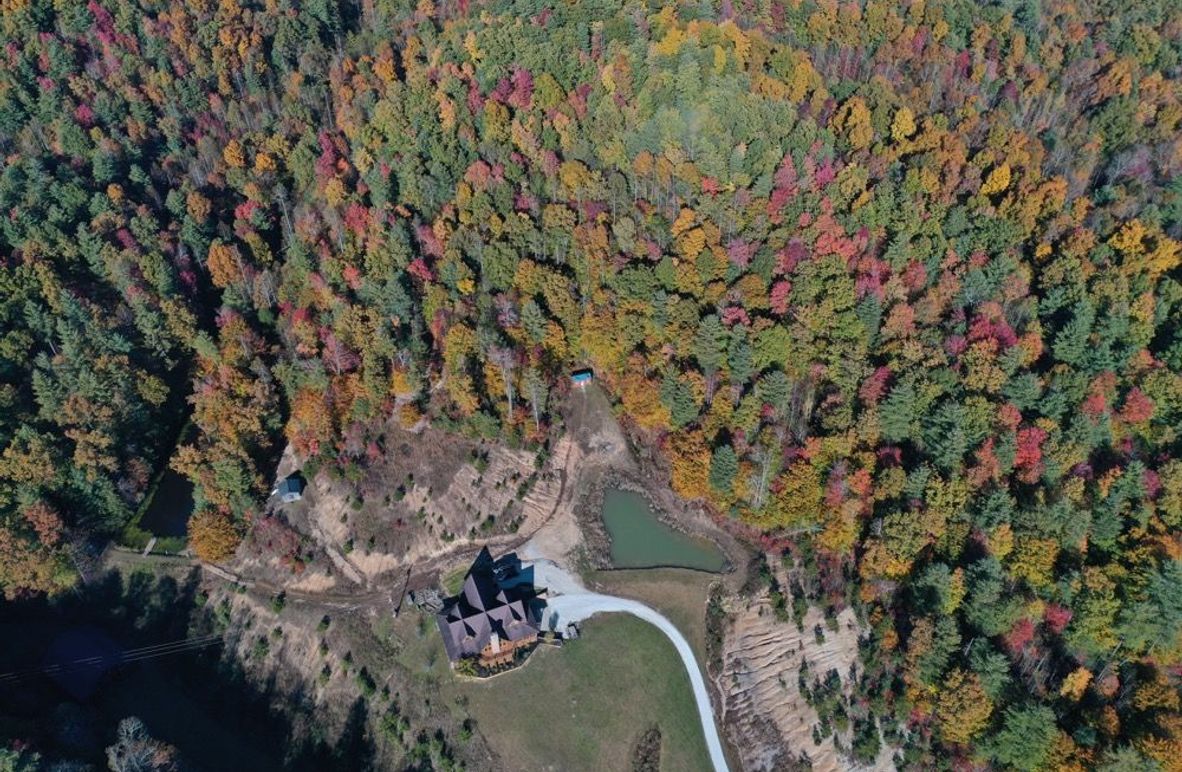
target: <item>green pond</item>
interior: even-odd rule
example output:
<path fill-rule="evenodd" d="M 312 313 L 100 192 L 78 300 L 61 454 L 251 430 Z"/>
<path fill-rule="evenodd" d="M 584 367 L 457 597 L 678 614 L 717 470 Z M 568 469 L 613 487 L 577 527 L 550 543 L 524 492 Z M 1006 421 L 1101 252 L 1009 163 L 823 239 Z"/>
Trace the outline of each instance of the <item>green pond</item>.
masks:
<path fill-rule="evenodd" d="M 168 468 L 161 478 L 150 503 L 140 522 L 140 527 L 158 537 L 169 537 L 184 538 L 187 533 L 187 523 L 194 507 L 194 486 L 188 478 Z"/>
<path fill-rule="evenodd" d="M 631 491 L 610 489 L 605 492 L 602 516 L 611 541 L 611 554 L 613 566 L 620 568 L 682 567 L 717 572 L 726 566 L 725 556 L 715 545 L 703 539 L 695 538 L 674 529 L 661 522 L 645 497 Z"/>

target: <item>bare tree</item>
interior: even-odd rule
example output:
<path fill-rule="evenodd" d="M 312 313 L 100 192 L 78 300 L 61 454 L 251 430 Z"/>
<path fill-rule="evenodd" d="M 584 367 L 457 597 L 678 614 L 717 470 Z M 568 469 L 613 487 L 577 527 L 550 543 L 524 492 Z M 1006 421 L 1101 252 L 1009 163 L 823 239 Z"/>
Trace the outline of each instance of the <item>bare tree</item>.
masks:
<path fill-rule="evenodd" d="M 545 380 L 535 367 L 530 367 L 524 372 L 523 385 L 528 395 L 530 402 L 536 429 L 540 431 L 540 414 L 545 411 L 548 393 L 548 389 Z"/>
<path fill-rule="evenodd" d="M 513 379 L 513 374 L 516 367 L 516 355 L 512 348 L 500 346 L 490 346 L 487 355 L 489 360 L 500 369 L 504 383 L 504 390 L 508 405 L 507 417 L 510 423 L 513 419 L 513 409 L 515 398 L 515 391 Z"/>
<path fill-rule="evenodd" d="M 180 769 L 175 748 L 152 737 L 143 722 L 137 717 L 124 718 L 118 726 L 116 743 L 107 748 L 107 758 L 109 767 L 112 772 L 175 772 Z"/>

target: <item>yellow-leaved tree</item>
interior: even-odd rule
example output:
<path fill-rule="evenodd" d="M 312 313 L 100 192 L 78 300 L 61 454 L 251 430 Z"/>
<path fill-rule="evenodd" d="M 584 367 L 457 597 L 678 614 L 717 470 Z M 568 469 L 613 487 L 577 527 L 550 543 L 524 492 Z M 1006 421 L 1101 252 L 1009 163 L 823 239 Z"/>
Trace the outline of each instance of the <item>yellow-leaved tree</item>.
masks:
<path fill-rule="evenodd" d="M 1003 192 L 1009 187 L 1011 180 L 1011 169 L 1007 163 L 1002 163 L 993 168 L 986 178 L 979 191 L 981 195 L 986 196 L 992 195 Z"/>
<path fill-rule="evenodd" d="M 203 561 L 214 563 L 223 561 L 232 556 L 241 540 L 241 534 L 235 522 L 228 516 L 214 510 L 207 509 L 193 515 L 188 524 L 189 544 L 195 554 Z"/>
<path fill-rule="evenodd" d="M 940 723 L 940 733 L 946 743 L 966 745 L 986 727 L 993 710 L 992 702 L 975 673 L 968 673 L 960 669 L 954 669 L 946 677 L 935 707 L 935 714 Z"/>
<path fill-rule="evenodd" d="M 913 112 L 910 108 L 903 106 L 898 109 L 895 114 L 892 122 L 891 131 L 892 139 L 897 142 L 906 140 L 912 137 L 916 130 L 916 125 Z"/>
<path fill-rule="evenodd" d="M 873 130 L 870 111 L 864 101 L 859 97 L 853 97 L 844 104 L 837 114 L 837 128 L 844 133 L 851 147 L 856 150 L 867 148 L 873 140 Z"/>

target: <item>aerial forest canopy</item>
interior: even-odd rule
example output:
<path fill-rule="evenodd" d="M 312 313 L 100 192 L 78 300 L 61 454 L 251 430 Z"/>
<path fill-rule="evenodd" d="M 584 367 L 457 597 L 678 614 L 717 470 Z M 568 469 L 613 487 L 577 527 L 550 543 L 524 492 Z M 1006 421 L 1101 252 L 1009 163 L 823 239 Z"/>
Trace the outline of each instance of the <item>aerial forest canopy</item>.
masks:
<path fill-rule="evenodd" d="M 678 494 L 702 501 L 767 547 L 814 560 L 824 603 L 855 606 L 870 630 L 859 691 L 885 733 L 918 769 L 957 755 L 1016 769 L 1176 763 L 1182 748 L 1178 680 L 1182 649 L 1182 10 L 1176 2 L 727 0 L 666 5 L 638 2 L 299 0 L 4 0 L 0 13 L 0 586 L 8 596 L 59 590 L 73 581 L 71 550 L 124 528 L 159 471 L 170 464 L 197 484 L 196 537 L 232 544 L 262 506 L 282 444 L 350 474 L 383 456 L 386 423 L 420 421 L 526 444 L 543 442 L 555 420 L 555 385 L 572 366 L 592 366 L 634 431 L 660 449 Z M 190 415 L 195 429 L 174 449 L 179 426 Z"/>

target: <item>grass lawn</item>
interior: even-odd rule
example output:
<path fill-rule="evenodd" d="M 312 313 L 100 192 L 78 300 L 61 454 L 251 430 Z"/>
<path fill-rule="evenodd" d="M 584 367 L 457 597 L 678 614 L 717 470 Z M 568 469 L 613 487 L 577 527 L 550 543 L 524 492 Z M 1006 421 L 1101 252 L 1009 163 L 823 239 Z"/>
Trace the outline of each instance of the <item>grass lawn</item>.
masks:
<path fill-rule="evenodd" d="M 463 581 L 470 566 L 469 564 L 461 564 L 451 569 L 441 577 L 440 582 L 447 596 L 452 596 L 458 594 L 463 585 Z"/>
<path fill-rule="evenodd" d="M 710 769 L 709 761 L 688 677 L 671 643 L 653 626 L 622 613 L 592 618 L 584 624 L 582 637 L 560 649 L 541 647 L 523 668 L 479 683 L 458 683 L 455 688 L 468 699 L 468 710 L 506 768 L 542 770 L 630 770 L 633 748 L 644 731 L 655 724 L 662 732 L 661 769 L 681 772 Z"/>
<path fill-rule="evenodd" d="M 701 666 L 705 662 L 705 647 L 706 633 L 705 610 L 709 585 L 720 577 L 714 574 L 677 568 L 654 568 L 650 569 L 594 571 L 585 576 L 591 586 L 598 591 L 640 601 L 662 613 L 686 636 Z"/>

